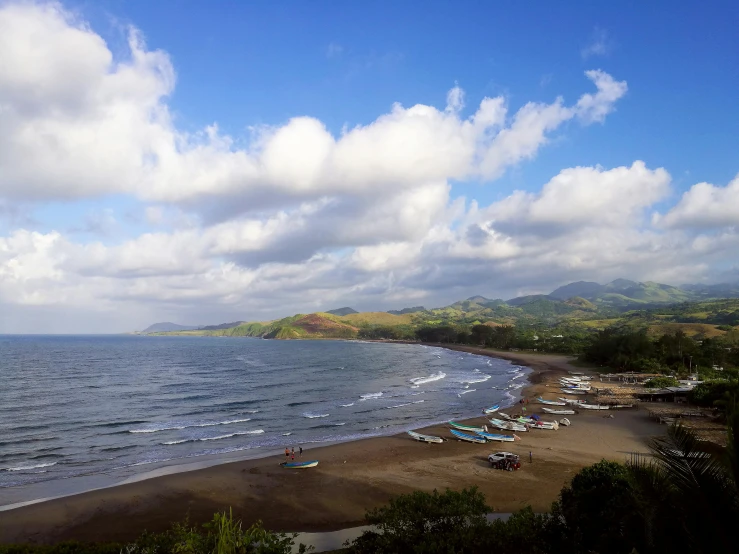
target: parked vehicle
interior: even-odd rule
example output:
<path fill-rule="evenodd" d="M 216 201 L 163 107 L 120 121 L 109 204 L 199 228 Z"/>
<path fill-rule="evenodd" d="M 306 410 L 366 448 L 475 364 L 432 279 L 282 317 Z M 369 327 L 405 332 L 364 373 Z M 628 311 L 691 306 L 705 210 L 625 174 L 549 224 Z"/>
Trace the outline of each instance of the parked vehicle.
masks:
<path fill-rule="evenodd" d="M 492 468 L 510 471 L 518 470 L 521 466 L 520 460 L 519 456 L 509 452 L 498 452 L 489 455 L 488 458 Z"/>

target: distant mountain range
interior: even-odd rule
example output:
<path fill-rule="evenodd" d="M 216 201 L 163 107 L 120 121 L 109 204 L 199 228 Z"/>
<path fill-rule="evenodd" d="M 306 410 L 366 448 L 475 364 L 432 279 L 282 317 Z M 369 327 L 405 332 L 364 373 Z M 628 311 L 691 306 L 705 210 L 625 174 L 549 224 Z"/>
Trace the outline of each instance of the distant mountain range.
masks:
<path fill-rule="evenodd" d="M 151 325 L 142 331 L 140 332 L 146 334 L 150 333 L 167 332 L 187 331 L 200 329 L 200 326 L 193 326 L 181 325 L 169 322 L 159 322 Z"/>
<path fill-rule="evenodd" d="M 404 326 L 405 331 L 413 326 L 453 322 L 472 324 L 483 321 L 500 324 L 514 323 L 518 321 L 557 323 L 565 319 L 594 320 L 600 317 L 617 317 L 624 312 L 720 298 L 739 298 L 739 284 L 723 284 L 711 285 L 687 284 L 679 287 L 653 282 L 638 282 L 625 279 L 618 279 L 603 285 L 595 282 L 579 281 L 562 286 L 547 294 L 528 295 L 505 300 L 474 296 L 442 308 L 430 309 L 418 306 L 384 312 L 359 312 L 350 306 L 307 315 L 300 314 L 266 323 L 249 323 L 242 321 L 206 326 L 188 326 L 167 322 L 154 324 L 144 330 L 143 334 L 160 333 L 214 334 L 235 336 L 263 336 L 269 338 L 349 338 L 357 335 L 358 331 L 370 327 Z"/>

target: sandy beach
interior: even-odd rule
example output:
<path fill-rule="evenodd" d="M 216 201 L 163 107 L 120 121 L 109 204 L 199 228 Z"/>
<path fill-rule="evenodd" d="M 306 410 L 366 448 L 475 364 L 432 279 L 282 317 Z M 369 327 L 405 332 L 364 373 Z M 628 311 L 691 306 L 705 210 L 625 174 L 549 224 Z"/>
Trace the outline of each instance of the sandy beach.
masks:
<path fill-rule="evenodd" d="M 85 541 L 124 541 L 133 539 L 145 530 L 160 531 L 187 516 L 192 524 L 209 520 L 215 511 L 231 508 L 247 525 L 261 518 L 267 528 L 282 531 L 326 531 L 361 525 L 366 510 L 386 503 L 391 496 L 411 491 L 478 486 L 496 512 L 511 512 L 530 504 L 535 511 L 547 511 L 564 484 L 582 467 L 606 458 L 624 462 L 630 452 L 646 452 L 649 438 L 663 433 L 665 428 L 648 419 L 641 410 L 615 411 L 613 419 L 593 411 L 571 416 L 572 425 L 555 431 L 535 430 L 519 434 L 523 440 L 512 443 L 477 445 L 450 440 L 441 445 L 427 445 L 410 440 L 407 435 L 368 439 L 305 450 L 302 460 L 319 459 L 321 464 L 312 470 L 288 471 L 279 466 L 283 456 L 229 463 L 189 472 L 174 474 L 44 502 L 0 513 L 0 542 L 53 542 L 70 539 Z M 555 380 L 569 370 L 582 370 L 571 366 L 567 356 L 501 352 L 471 347 L 450 347 L 477 354 L 504 358 L 532 368 L 528 385 L 522 389 L 522 396 L 532 399 L 541 394 L 553 399 L 558 391 Z M 507 450 L 521 455 L 524 465 L 519 472 L 491 471 L 486 459 L 490 451 Z M 446 426 L 422 428 L 421 432 L 452 438 Z M 533 402 L 527 406 L 529 412 L 541 413 L 541 406 Z M 468 421 L 484 424 L 483 417 Z M 517 412 L 518 404 L 507 411 Z"/>

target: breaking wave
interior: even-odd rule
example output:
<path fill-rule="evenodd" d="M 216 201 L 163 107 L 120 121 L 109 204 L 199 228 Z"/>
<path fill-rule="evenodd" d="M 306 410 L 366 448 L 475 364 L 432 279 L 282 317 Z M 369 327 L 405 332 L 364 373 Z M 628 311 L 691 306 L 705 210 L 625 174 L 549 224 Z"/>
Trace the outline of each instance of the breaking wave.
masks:
<path fill-rule="evenodd" d="M 5 471 L 23 471 L 42 468 L 54 466 L 58 462 L 48 462 L 46 463 L 37 464 L 29 465 L 21 465 L 12 467 L 8 467 L 0 469 L 0 470 Z"/>
<path fill-rule="evenodd" d="M 441 372 L 424 377 L 416 377 L 409 380 L 414 385 L 419 385 L 428 383 L 440 380 L 446 378 L 446 373 L 439 371 Z"/>

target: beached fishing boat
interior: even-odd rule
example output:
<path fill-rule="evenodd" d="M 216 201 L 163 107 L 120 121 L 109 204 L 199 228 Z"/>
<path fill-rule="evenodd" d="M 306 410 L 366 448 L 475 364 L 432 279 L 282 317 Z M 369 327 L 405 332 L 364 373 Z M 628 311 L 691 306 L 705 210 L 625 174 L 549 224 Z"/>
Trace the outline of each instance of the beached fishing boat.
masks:
<path fill-rule="evenodd" d="M 578 405 L 587 403 L 588 402 L 584 400 L 574 399 L 563 398 L 561 396 L 559 399 L 564 402 L 568 405 Z"/>
<path fill-rule="evenodd" d="M 503 412 L 498 412 L 498 415 L 504 419 L 510 421 L 515 421 L 515 418 L 514 418 Z"/>
<path fill-rule="evenodd" d="M 542 410 L 547 413 L 551 414 L 564 415 L 574 415 L 575 411 L 571 409 L 552 409 L 544 407 Z"/>
<path fill-rule="evenodd" d="M 564 426 L 568 426 L 571 424 L 570 420 L 566 418 L 562 418 L 559 423 Z"/>
<path fill-rule="evenodd" d="M 294 469 L 300 469 L 316 467 L 320 463 L 316 460 L 311 461 L 299 462 L 283 462 L 280 464 L 283 468 Z"/>
<path fill-rule="evenodd" d="M 537 401 L 542 404 L 549 405 L 565 406 L 566 404 L 565 402 L 549 400 L 546 400 L 540 397 L 537 397 Z"/>
<path fill-rule="evenodd" d="M 583 404 L 579 404 L 579 407 L 584 409 L 593 410 L 606 410 L 610 409 L 610 405 L 594 405 L 582 403 Z"/>
<path fill-rule="evenodd" d="M 587 394 L 586 391 L 575 389 L 568 389 L 562 388 L 561 391 L 566 394 L 571 394 L 582 395 Z"/>
<path fill-rule="evenodd" d="M 487 442 L 486 439 L 477 435 L 470 435 L 462 432 L 455 429 L 451 429 L 450 432 L 456 437 L 461 440 L 474 443 L 483 444 Z"/>
<path fill-rule="evenodd" d="M 489 414 L 494 413 L 498 411 L 500 407 L 500 405 L 495 405 L 489 408 L 483 409 L 483 413 L 485 414 Z"/>
<path fill-rule="evenodd" d="M 460 424 L 449 420 L 448 424 L 453 427 L 459 430 L 476 433 L 481 432 L 487 432 L 487 426 L 471 426 Z"/>
<path fill-rule="evenodd" d="M 512 436 L 505 435 L 501 434 L 483 433 L 478 433 L 478 435 L 484 438 L 489 441 L 512 442 L 516 439 Z"/>
<path fill-rule="evenodd" d="M 524 432 L 527 431 L 526 426 L 512 421 L 505 421 L 493 418 L 489 420 L 492 426 L 498 429 L 503 430 Z"/>
<path fill-rule="evenodd" d="M 432 436 L 420 434 L 412 431 L 406 432 L 413 438 L 418 441 L 428 443 L 442 443 L 445 441 L 440 437 Z"/>
<path fill-rule="evenodd" d="M 572 389 L 590 391 L 592 387 L 589 385 L 578 383 L 560 382 L 561 388 Z"/>
<path fill-rule="evenodd" d="M 523 417 L 518 419 L 518 422 L 528 425 L 530 429 L 531 428 L 541 429 L 554 430 L 558 429 L 559 425 L 556 421 L 550 422 L 540 420 L 536 419 L 524 418 Z"/>

